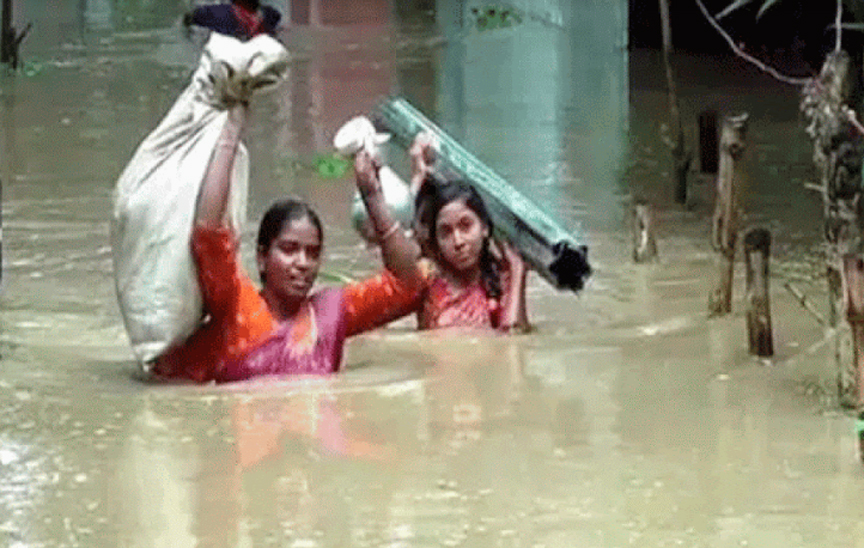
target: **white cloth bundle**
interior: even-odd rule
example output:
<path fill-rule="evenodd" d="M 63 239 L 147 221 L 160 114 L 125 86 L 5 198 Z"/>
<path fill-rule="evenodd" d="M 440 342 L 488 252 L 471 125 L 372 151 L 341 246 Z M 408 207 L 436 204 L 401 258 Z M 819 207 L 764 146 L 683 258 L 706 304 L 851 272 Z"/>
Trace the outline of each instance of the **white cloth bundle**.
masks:
<path fill-rule="evenodd" d="M 367 117 L 358 116 L 345 123 L 337 132 L 333 139 L 334 148 L 343 156 L 352 156 L 363 150 L 374 156 L 380 157 L 379 147 L 390 139 L 389 134 L 376 133 L 372 122 Z M 403 227 L 407 228 L 411 226 L 413 218 L 413 197 L 407 184 L 387 165 L 383 165 L 379 172 L 379 176 L 385 201 L 390 208 L 394 218 L 402 223 Z M 368 242 L 376 242 L 376 237 L 360 193 L 355 191 L 352 206 L 351 214 L 355 230 Z"/>
<path fill-rule="evenodd" d="M 289 59 L 287 50 L 275 39 L 262 35 L 245 42 L 213 32 L 207 43 L 191 82 L 159 124 L 143 141 L 120 176 L 115 189 L 111 233 L 115 280 L 120 308 L 135 357 L 146 373 L 149 364 L 171 345 L 187 338 L 201 323 L 203 312 L 201 294 L 190 246 L 190 238 L 199 191 L 207 167 L 227 118 L 227 108 L 239 101 L 248 101 L 254 93 L 273 88 L 287 75 Z M 233 168 L 229 208 L 234 225 L 239 231 L 244 223 L 248 185 L 248 154 L 242 143 Z"/>

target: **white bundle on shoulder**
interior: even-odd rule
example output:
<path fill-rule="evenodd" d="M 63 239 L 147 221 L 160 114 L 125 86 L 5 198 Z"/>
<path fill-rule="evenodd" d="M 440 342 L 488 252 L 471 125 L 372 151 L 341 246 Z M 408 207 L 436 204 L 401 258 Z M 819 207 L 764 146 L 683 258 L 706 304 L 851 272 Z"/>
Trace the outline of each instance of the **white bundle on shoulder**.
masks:
<path fill-rule="evenodd" d="M 288 51 L 275 39 L 262 35 L 245 42 L 213 32 L 206 45 L 192 80 L 157 127 L 143 140 L 119 178 L 115 188 L 111 232 L 115 282 L 120 308 L 136 359 L 146 372 L 149 364 L 172 345 L 183 341 L 199 327 L 203 314 L 202 299 L 190 246 L 190 239 L 198 196 L 206 169 L 228 116 L 228 108 L 240 101 L 248 102 L 254 93 L 274 88 L 288 73 Z M 241 142 L 231 177 L 230 215 L 238 232 L 244 223 L 248 185 L 248 154 Z"/>

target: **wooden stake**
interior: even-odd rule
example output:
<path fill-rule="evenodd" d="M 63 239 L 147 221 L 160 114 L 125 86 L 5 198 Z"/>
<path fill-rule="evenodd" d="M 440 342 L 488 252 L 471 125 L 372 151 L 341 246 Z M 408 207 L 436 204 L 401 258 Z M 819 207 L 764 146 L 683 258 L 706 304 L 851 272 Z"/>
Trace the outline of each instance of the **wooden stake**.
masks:
<path fill-rule="evenodd" d="M 2 0 L 2 22 L 0 22 L 0 62 L 9 64 L 12 60 L 12 45 L 14 41 L 15 35 L 12 25 L 12 0 Z"/>
<path fill-rule="evenodd" d="M 720 253 L 719 270 L 719 281 L 709 298 L 709 313 L 713 316 L 731 313 L 732 282 L 738 218 L 737 190 L 743 175 L 742 157 L 745 150 L 745 139 L 748 115 L 746 113 L 736 116 L 727 116 L 724 120 L 721 136 L 717 199 L 713 221 L 713 232 L 712 237 L 714 248 Z"/>
<path fill-rule="evenodd" d="M 667 83 L 667 90 L 670 112 L 669 134 L 661 137 L 671 149 L 673 164 L 672 176 L 676 203 L 685 204 L 687 199 L 687 177 L 693 154 L 686 150 L 675 79 L 671 63 L 670 56 L 672 49 L 671 29 L 669 13 L 669 0 L 659 0 L 661 19 L 663 43 L 663 58 Z"/>
<path fill-rule="evenodd" d="M 857 397 L 856 402 L 859 411 L 864 411 L 864 257 L 860 254 L 845 254 L 842 258 L 842 264 L 844 295 L 844 302 L 846 313 L 846 318 L 852 330 L 855 367 L 856 393 Z"/>
<path fill-rule="evenodd" d="M 802 91 L 801 110 L 807 120 L 806 131 L 813 140 L 813 160 L 820 178 L 818 186 L 822 192 L 824 209 L 826 277 L 828 288 L 828 307 L 827 320 L 830 328 L 836 328 L 844 314 L 844 277 L 843 256 L 857 253 L 862 247 L 864 231 L 864 218 L 861 214 L 861 205 L 864 201 L 861 184 L 864 144 L 858 132 L 856 119 L 849 116 L 850 107 L 858 104 L 862 88 L 856 62 L 845 51 L 837 50 L 827 55 L 818 76 L 807 84 Z M 857 398 L 857 372 L 849 361 L 840 359 L 840 336 L 836 341 L 838 397 L 842 405 L 853 405 Z"/>
<path fill-rule="evenodd" d="M 769 293 L 769 266 L 771 234 L 768 230 L 761 228 L 749 230 L 744 239 L 746 271 L 747 319 L 750 353 L 762 357 L 773 356 L 773 343 Z"/>
<path fill-rule="evenodd" d="M 12 0 L 2 0 L 2 16 L 0 16 L 0 63 L 9 63 L 13 69 L 17 69 L 20 61 L 19 51 L 22 42 L 29 32 L 33 24 L 28 24 L 23 31 L 19 32 L 12 26 Z"/>
<path fill-rule="evenodd" d="M 649 204 L 642 202 L 637 202 L 634 207 L 633 216 L 633 237 L 634 241 L 633 256 L 634 261 L 638 263 L 651 261 L 655 259 L 657 255 L 657 248 L 653 230 L 652 215 L 651 209 Z"/>

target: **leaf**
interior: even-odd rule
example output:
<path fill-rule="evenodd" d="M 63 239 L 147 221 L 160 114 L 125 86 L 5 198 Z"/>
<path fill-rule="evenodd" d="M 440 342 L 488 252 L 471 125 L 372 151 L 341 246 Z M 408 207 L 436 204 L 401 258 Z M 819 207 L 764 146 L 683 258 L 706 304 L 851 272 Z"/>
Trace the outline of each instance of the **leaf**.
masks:
<path fill-rule="evenodd" d="M 715 16 L 715 19 L 719 20 L 727 15 L 745 5 L 749 4 L 753 0 L 736 0 Z"/>
<path fill-rule="evenodd" d="M 757 14 L 756 18 L 758 19 L 762 16 L 765 11 L 778 2 L 778 0 L 766 0 L 764 4 L 762 6 Z"/>
<path fill-rule="evenodd" d="M 318 156 L 314 161 L 315 168 L 319 176 L 326 178 L 338 178 L 343 176 L 349 169 L 352 165 L 345 159 L 335 154 L 334 155 Z"/>

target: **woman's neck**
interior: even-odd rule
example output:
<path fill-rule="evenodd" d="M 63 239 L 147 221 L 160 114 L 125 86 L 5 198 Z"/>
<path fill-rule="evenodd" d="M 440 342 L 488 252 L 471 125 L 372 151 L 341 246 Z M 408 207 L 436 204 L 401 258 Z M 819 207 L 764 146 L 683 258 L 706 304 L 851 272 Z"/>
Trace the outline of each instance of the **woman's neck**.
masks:
<path fill-rule="evenodd" d="M 274 318 L 281 323 L 292 319 L 298 312 L 307 299 L 293 299 L 289 300 L 278 296 L 274 293 L 265 288 L 260 292 Z"/>
<path fill-rule="evenodd" d="M 467 271 L 460 271 L 450 268 L 442 268 L 442 274 L 447 282 L 451 285 L 460 289 L 465 289 L 476 283 L 480 280 L 480 269 L 474 269 Z"/>

